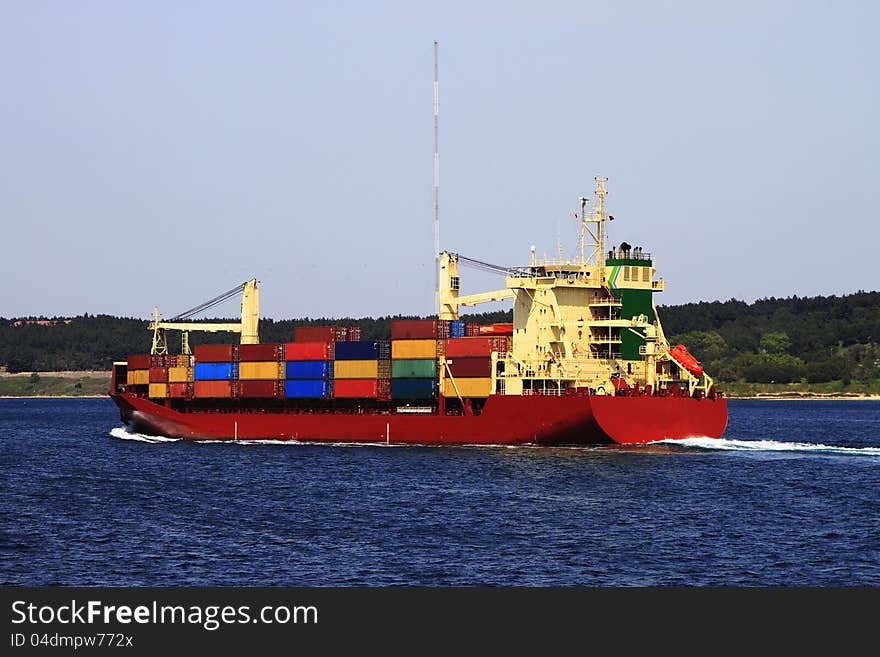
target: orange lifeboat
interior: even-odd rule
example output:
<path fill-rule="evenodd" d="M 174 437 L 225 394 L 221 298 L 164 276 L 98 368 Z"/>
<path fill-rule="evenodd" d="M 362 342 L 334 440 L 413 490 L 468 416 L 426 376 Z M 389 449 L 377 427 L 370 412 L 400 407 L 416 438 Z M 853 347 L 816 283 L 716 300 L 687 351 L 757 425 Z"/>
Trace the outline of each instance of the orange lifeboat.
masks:
<path fill-rule="evenodd" d="M 678 344 L 669 351 L 670 356 L 680 365 L 694 376 L 699 377 L 703 372 L 703 368 L 697 360 L 689 353 L 684 345 Z"/>
<path fill-rule="evenodd" d="M 489 325 L 484 325 L 479 327 L 479 335 L 484 336 L 513 336 L 513 323 L 497 323 Z"/>

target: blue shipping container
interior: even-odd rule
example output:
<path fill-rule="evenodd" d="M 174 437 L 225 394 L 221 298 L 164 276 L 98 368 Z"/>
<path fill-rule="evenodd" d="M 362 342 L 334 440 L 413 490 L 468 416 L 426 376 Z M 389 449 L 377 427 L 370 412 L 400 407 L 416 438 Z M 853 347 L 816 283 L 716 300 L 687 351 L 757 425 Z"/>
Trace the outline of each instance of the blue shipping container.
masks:
<path fill-rule="evenodd" d="M 194 370 L 194 380 L 198 381 L 205 380 L 233 380 L 237 378 L 238 374 L 238 370 L 237 363 L 221 362 L 206 362 L 202 363 L 195 363 Z"/>
<path fill-rule="evenodd" d="M 428 379 L 424 378 L 420 379 L 413 378 L 411 379 L 391 379 L 391 395 L 392 399 L 431 399 L 436 397 L 437 391 L 437 382 L 434 378 Z"/>
<path fill-rule="evenodd" d="M 390 359 L 390 341 L 386 340 L 378 341 L 341 341 L 335 343 L 335 360 L 377 360 Z"/>
<path fill-rule="evenodd" d="M 285 379 L 326 379 L 332 377 L 332 362 L 328 361 L 287 361 Z"/>
<path fill-rule="evenodd" d="M 362 341 L 337 341 L 334 346 L 335 350 L 334 356 L 336 360 L 377 360 L 381 358 L 380 351 L 380 346 L 378 342 Z"/>
<path fill-rule="evenodd" d="M 450 338 L 458 338 L 465 337 L 465 320 L 452 320 L 450 323 Z"/>
<path fill-rule="evenodd" d="M 287 398 L 324 398 L 330 396 L 330 384 L 324 380 L 288 380 L 285 384 L 285 394 Z"/>

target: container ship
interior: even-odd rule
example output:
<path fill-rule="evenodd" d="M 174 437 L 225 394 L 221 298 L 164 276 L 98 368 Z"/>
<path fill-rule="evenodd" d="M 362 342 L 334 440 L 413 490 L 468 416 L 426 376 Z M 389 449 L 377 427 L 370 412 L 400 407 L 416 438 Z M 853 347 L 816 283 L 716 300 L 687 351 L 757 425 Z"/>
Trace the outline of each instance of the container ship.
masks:
<path fill-rule="evenodd" d="M 357 326 L 300 327 L 287 343 L 259 343 L 258 285 L 255 278 L 203 305 L 163 322 L 154 309 L 151 353 L 133 355 L 113 365 L 109 394 L 120 410 L 122 420 L 138 432 L 194 440 L 290 440 L 316 442 L 443 445 L 462 444 L 534 444 L 541 445 L 634 444 L 692 437 L 721 437 L 727 425 L 726 399 L 686 347 L 667 343 L 653 297 L 665 288 L 650 254 L 625 242 L 606 251 L 606 178 L 596 178 L 596 200 L 580 199 L 578 247 L 574 258 L 538 259 L 532 246 L 528 267 L 498 267 L 449 252 L 439 253 L 437 318 L 393 321 L 387 339 L 364 341 Z M 505 288 L 467 296 L 460 293 L 459 265 L 479 266 L 505 275 Z M 479 324 L 459 318 L 460 308 L 506 300 L 512 301 L 512 324 Z M 194 313 L 241 293 L 241 322 L 210 324 L 188 321 Z M 238 343 L 188 346 L 192 331 L 228 331 L 240 334 Z M 167 331 L 181 331 L 181 354 L 169 354 Z"/>

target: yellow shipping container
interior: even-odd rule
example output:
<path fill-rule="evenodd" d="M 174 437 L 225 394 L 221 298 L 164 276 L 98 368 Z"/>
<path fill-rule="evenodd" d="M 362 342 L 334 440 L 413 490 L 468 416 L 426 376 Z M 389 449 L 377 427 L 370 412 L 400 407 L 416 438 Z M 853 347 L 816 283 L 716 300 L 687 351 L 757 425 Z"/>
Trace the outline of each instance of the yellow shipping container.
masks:
<path fill-rule="evenodd" d="M 192 370 L 186 367 L 170 367 L 168 370 L 168 382 L 173 383 L 187 382 L 193 380 L 192 374 Z"/>
<path fill-rule="evenodd" d="M 149 370 L 129 370 L 127 373 L 127 379 L 126 381 L 127 385 L 145 385 L 149 384 Z"/>
<path fill-rule="evenodd" d="M 238 366 L 239 370 L 238 378 L 241 380 L 271 380 L 279 378 L 279 367 L 277 362 L 272 361 L 266 362 L 240 362 Z"/>
<path fill-rule="evenodd" d="M 378 379 L 378 361 L 374 360 L 346 360 L 340 361 L 336 360 L 333 365 L 334 379 Z"/>
<path fill-rule="evenodd" d="M 177 355 L 177 366 L 184 368 L 192 368 L 192 357 L 189 355 Z"/>
<path fill-rule="evenodd" d="M 456 378 L 454 387 L 451 379 L 445 377 L 443 388 L 443 396 L 455 398 L 459 395 L 456 392 L 456 386 L 461 397 L 470 398 L 476 397 L 481 398 L 488 397 L 492 391 L 492 378 Z"/>
<path fill-rule="evenodd" d="M 436 358 L 438 354 L 438 341 L 431 339 L 408 339 L 406 340 L 392 340 L 391 345 L 392 359 L 427 359 Z"/>
<path fill-rule="evenodd" d="M 148 396 L 151 398 L 159 398 L 163 399 L 167 397 L 167 383 L 150 383 L 149 385 Z"/>

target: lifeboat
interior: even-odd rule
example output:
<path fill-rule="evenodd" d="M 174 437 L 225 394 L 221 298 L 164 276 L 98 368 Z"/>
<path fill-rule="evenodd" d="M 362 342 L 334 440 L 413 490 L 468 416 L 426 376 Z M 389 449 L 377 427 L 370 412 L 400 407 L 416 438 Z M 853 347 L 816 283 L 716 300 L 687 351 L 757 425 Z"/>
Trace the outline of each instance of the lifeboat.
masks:
<path fill-rule="evenodd" d="M 479 326 L 479 336 L 513 336 L 513 323 L 496 323 L 495 324 Z"/>
<path fill-rule="evenodd" d="M 701 376 L 703 372 L 703 368 L 697 360 L 689 353 L 684 345 L 679 344 L 669 350 L 670 356 L 680 365 L 695 377 Z"/>

